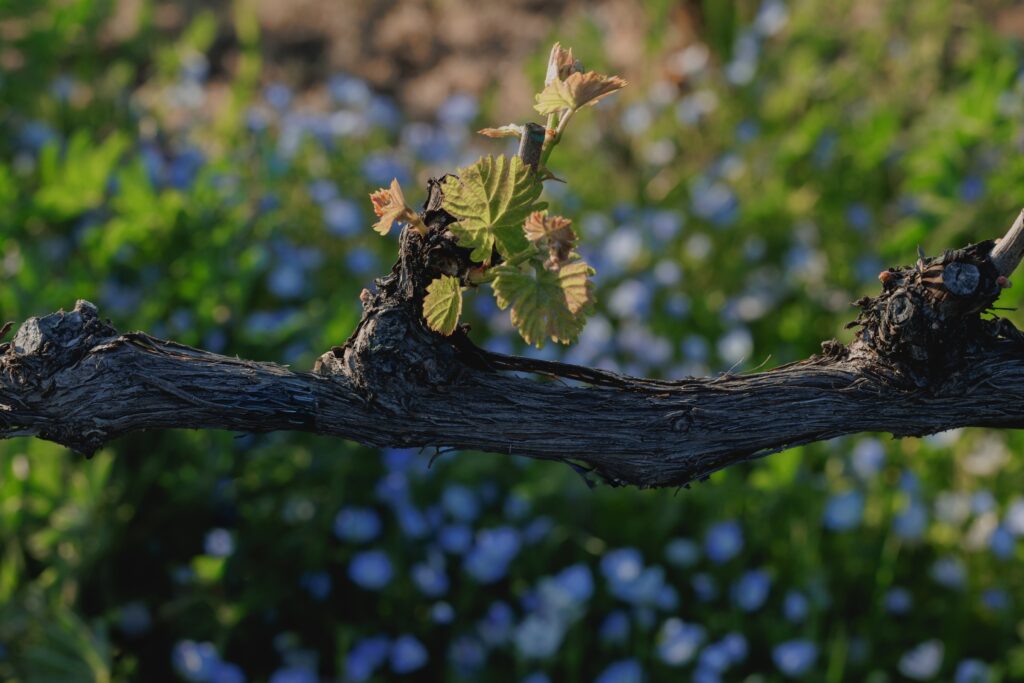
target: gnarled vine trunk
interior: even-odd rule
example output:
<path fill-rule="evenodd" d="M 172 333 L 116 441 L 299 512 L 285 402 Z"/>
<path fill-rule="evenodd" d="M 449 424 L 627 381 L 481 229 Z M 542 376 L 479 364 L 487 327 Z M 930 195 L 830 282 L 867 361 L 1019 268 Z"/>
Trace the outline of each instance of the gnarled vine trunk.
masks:
<path fill-rule="evenodd" d="M 441 208 L 440 183 L 432 182 L 422 216 L 428 228 L 426 237 L 408 228 L 402 233 L 399 258 L 391 273 L 363 293 L 363 317 L 348 341 L 322 355 L 310 373 L 294 372 L 281 366 L 224 356 L 138 333 L 119 333 L 90 302 L 78 301 L 73 310 L 25 320 L 10 343 L 0 344 L 0 438 L 34 435 L 89 454 L 122 434 L 147 429 L 184 428 L 253 432 L 296 430 L 336 436 L 375 446 L 430 446 L 480 450 L 569 462 L 611 483 L 650 486 L 682 486 L 729 465 L 807 443 L 867 430 L 911 437 L 963 426 L 1019 427 L 1024 424 L 1024 346 L 1021 335 L 1005 320 L 982 318 L 1021 259 L 1024 248 L 1024 213 L 1001 242 L 988 241 L 884 273 L 882 294 L 859 301 L 858 336 L 848 347 L 828 340 L 819 355 L 761 373 L 668 381 L 636 378 L 590 368 L 497 354 L 477 348 L 463 329 L 446 338 L 428 329 L 420 313 L 426 285 L 439 274 L 457 276 L 466 284 L 472 263 L 446 227 L 454 220 Z"/>

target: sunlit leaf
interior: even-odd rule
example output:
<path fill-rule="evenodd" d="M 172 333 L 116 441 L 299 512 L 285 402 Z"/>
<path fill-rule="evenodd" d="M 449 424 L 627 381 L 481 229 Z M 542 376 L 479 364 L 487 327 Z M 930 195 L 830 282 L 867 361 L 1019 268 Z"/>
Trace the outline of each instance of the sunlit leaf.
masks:
<path fill-rule="evenodd" d="M 461 286 L 458 278 L 450 276 L 442 276 L 433 281 L 428 287 L 423 303 L 423 315 L 430 328 L 446 336 L 450 335 L 456 329 L 462 308 L 462 301 Z"/>
<path fill-rule="evenodd" d="M 585 73 L 573 72 L 564 80 L 559 79 L 549 83 L 541 93 L 536 96 L 535 109 L 542 114 L 557 113 L 567 109 L 574 110 L 587 105 L 594 105 L 601 99 L 625 87 L 626 81 L 617 76 L 608 76 L 591 71 Z"/>
<path fill-rule="evenodd" d="M 575 108 L 575 99 L 572 93 L 568 88 L 566 81 L 556 79 L 547 85 L 542 92 L 536 95 L 536 102 L 534 109 L 543 115 L 547 115 L 557 113 Z"/>
<path fill-rule="evenodd" d="M 528 264 L 522 267 L 499 266 L 494 269 L 497 276 L 492 284 L 499 307 L 503 309 L 511 306 L 511 319 L 525 341 L 540 348 L 546 339 L 565 344 L 575 341 L 585 324 L 587 315 L 591 312 L 593 301 L 592 284 L 589 278 L 594 272 L 584 261 L 576 261 L 554 271 Z"/>
<path fill-rule="evenodd" d="M 542 182 L 518 157 L 508 158 L 502 155 L 497 157 L 484 157 L 468 167 L 459 171 L 459 177 L 448 177 L 444 186 L 444 208 L 459 221 L 448 227 L 458 238 L 460 245 L 472 249 L 471 259 L 480 262 L 489 262 L 494 246 L 505 259 L 529 247 L 522 226 L 530 212 L 545 207 L 536 201 L 542 189 Z"/>

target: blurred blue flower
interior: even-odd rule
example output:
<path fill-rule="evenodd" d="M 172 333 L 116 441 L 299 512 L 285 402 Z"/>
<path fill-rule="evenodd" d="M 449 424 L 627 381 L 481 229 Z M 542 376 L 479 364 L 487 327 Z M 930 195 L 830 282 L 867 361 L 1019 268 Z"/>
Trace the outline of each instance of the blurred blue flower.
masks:
<path fill-rule="evenodd" d="M 289 108 L 293 97 L 291 89 L 287 86 L 281 83 L 273 83 L 266 86 L 263 93 L 265 99 L 268 104 L 279 112 L 283 112 Z"/>
<path fill-rule="evenodd" d="M 853 490 L 834 495 L 828 499 L 823 516 L 824 525 L 828 530 L 840 532 L 851 530 L 860 525 L 863 516 L 864 506 L 864 495 L 858 491 Z"/>
<path fill-rule="evenodd" d="M 631 614 L 633 623 L 642 630 L 651 630 L 657 622 L 658 616 L 655 610 L 649 606 L 640 604 L 642 605 L 634 605 Z"/>
<path fill-rule="evenodd" d="M 959 195 L 962 201 L 972 203 L 981 199 L 985 193 L 985 184 L 982 177 L 975 175 L 969 175 L 960 183 Z"/>
<path fill-rule="evenodd" d="M 995 510 L 997 506 L 995 498 L 991 491 L 987 490 L 980 490 L 973 493 L 971 497 L 971 509 L 974 514 L 979 515 Z"/>
<path fill-rule="evenodd" d="M 409 495 L 409 485 L 407 476 L 404 472 L 392 471 L 380 479 L 375 486 L 375 494 L 378 500 L 389 505 L 396 506 L 407 502 Z"/>
<path fill-rule="evenodd" d="M 246 683 L 246 678 L 244 673 L 238 665 L 228 662 L 220 661 L 214 667 L 209 679 L 209 683 Z"/>
<path fill-rule="evenodd" d="M 795 590 L 788 590 L 784 598 L 783 605 L 783 613 L 786 619 L 793 623 L 800 623 L 805 619 L 809 611 L 809 602 L 805 595 L 799 591 Z"/>
<path fill-rule="evenodd" d="M 521 680 L 520 683 L 551 683 L 550 678 L 545 674 L 541 672 L 534 672 Z"/>
<path fill-rule="evenodd" d="M 437 112 L 438 121 L 448 126 L 463 128 L 470 125 L 478 115 L 479 107 L 476 98 L 466 93 L 454 93 L 439 108 Z"/>
<path fill-rule="evenodd" d="M 739 207 L 737 198 L 730 186 L 723 182 L 702 176 L 698 176 L 690 185 L 691 205 L 694 214 L 718 226 L 725 226 L 735 222 Z"/>
<path fill-rule="evenodd" d="M 899 489 L 905 493 L 910 494 L 916 494 L 920 489 L 920 481 L 917 475 L 912 471 L 908 469 L 903 469 L 900 474 Z"/>
<path fill-rule="evenodd" d="M 357 235 L 367 227 L 363 222 L 363 213 L 359 206 L 347 199 L 336 198 L 328 200 L 322 207 L 322 217 L 327 230 L 333 234 L 344 237 Z"/>
<path fill-rule="evenodd" d="M 448 653 L 448 660 L 455 670 L 457 674 L 463 677 L 468 677 L 480 670 L 486 662 L 487 654 L 482 644 L 475 637 L 464 635 L 455 637 L 450 646 Z"/>
<path fill-rule="evenodd" d="M 419 159 L 428 164 L 439 164 L 454 161 L 456 150 L 449 135 L 435 127 L 421 122 L 413 122 L 408 124 L 402 129 L 401 138 L 403 145 L 413 150 Z"/>
<path fill-rule="evenodd" d="M 687 623 L 678 618 L 670 618 L 662 624 L 657 637 L 657 653 L 661 661 L 671 666 L 683 666 L 693 659 L 706 637 L 706 631 L 702 626 Z"/>
<path fill-rule="evenodd" d="M 722 638 L 719 642 L 727 653 L 732 663 L 735 664 L 739 663 L 746 659 L 748 652 L 748 643 L 746 637 L 740 633 L 732 632 Z"/>
<path fill-rule="evenodd" d="M 954 683 L 987 683 L 991 680 L 989 668 L 984 662 L 976 659 L 965 659 L 960 662 L 955 670 L 954 679 Z"/>
<path fill-rule="evenodd" d="M 396 130 L 401 124 L 401 111 L 398 107 L 393 98 L 386 95 L 379 95 L 375 94 L 370 100 L 370 106 L 368 106 L 365 116 L 375 128 L 382 128 L 386 130 Z"/>
<path fill-rule="evenodd" d="M 351 580 L 359 586 L 369 590 L 380 590 L 390 582 L 393 576 L 393 570 L 390 558 L 381 550 L 369 550 L 357 553 L 353 556 L 349 566 L 348 574 Z"/>
<path fill-rule="evenodd" d="M 364 160 L 362 166 L 363 175 L 369 184 L 385 187 L 390 185 L 392 179 L 397 179 L 401 185 L 408 185 L 411 181 L 412 176 L 408 168 L 393 156 L 382 153 L 368 155 Z"/>
<path fill-rule="evenodd" d="M 868 480 L 878 473 L 884 464 L 885 456 L 885 450 L 883 445 L 878 439 L 872 438 L 859 439 L 852 452 L 852 467 L 857 476 L 864 480 Z"/>
<path fill-rule="evenodd" d="M 442 493 L 441 501 L 444 511 L 451 517 L 459 522 L 471 523 L 478 517 L 480 510 L 480 505 L 475 494 L 467 487 L 457 484 L 447 486 Z"/>
<path fill-rule="evenodd" d="M 212 643 L 206 642 L 200 643 L 190 640 L 185 640 L 177 642 L 172 652 L 172 664 L 174 669 L 182 678 L 194 683 L 204 683 L 208 681 L 213 671 L 220 661 L 219 655 Z"/>
<path fill-rule="evenodd" d="M 192 147 L 188 147 L 175 154 L 166 167 L 166 183 L 173 188 L 183 190 L 188 189 L 193 183 L 199 171 L 205 163 L 205 157 L 199 149 Z"/>
<path fill-rule="evenodd" d="M 421 668 L 427 663 L 428 657 L 427 650 L 420 641 L 411 635 L 400 635 L 392 642 L 389 657 L 392 671 L 399 674 L 411 673 Z"/>
<path fill-rule="evenodd" d="M 449 624 L 453 622 L 455 617 L 455 612 L 453 607 L 448 602 L 440 601 L 431 606 L 431 619 L 434 623 L 441 624 Z"/>
<path fill-rule="evenodd" d="M 912 500 L 905 509 L 896 516 L 893 521 L 893 531 L 896 536 L 902 539 L 911 541 L 920 539 L 928 527 L 928 512 L 924 505 L 916 500 Z"/>
<path fill-rule="evenodd" d="M 860 202 L 856 202 L 849 205 L 846 210 L 846 220 L 854 230 L 865 233 L 871 224 L 872 218 L 870 210 L 867 206 Z"/>
<path fill-rule="evenodd" d="M 522 534 L 523 540 L 526 544 L 532 545 L 540 542 L 547 538 L 554 526 L 553 520 L 547 516 L 538 516 L 531 521 L 523 530 Z"/>
<path fill-rule="evenodd" d="M 318 683 L 318 677 L 316 673 L 305 667 L 283 667 L 272 673 L 269 679 L 268 683 Z"/>
<path fill-rule="evenodd" d="M 332 584 L 329 574 L 324 571 L 314 571 L 312 572 L 304 572 L 300 578 L 300 586 L 316 600 L 321 601 L 325 600 L 331 592 Z"/>
<path fill-rule="evenodd" d="M 908 613 L 911 609 L 913 605 L 913 599 L 909 590 L 901 587 L 896 587 L 888 590 L 883 597 L 883 602 L 885 610 L 891 614 L 900 615 Z"/>
<path fill-rule="evenodd" d="M 654 600 L 654 604 L 660 609 L 669 612 L 673 611 L 678 607 L 679 599 L 678 592 L 674 586 L 666 584 L 662 584 L 658 589 L 657 594 Z"/>
<path fill-rule="evenodd" d="M 471 528 L 463 524 L 453 524 L 444 526 L 440 530 L 438 536 L 438 541 L 443 550 L 452 554 L 460 555 L 464 554 L 472 547 L 473 537 L 473 533 Z"/>
<path fill-rule="evenodd" d="M 700 552 L 698 544 L 690 539 L 680 538 L 672 538 L 665 546 L 665 557 L 669 564 L 681 568 L 688 568 L 696 564 L 700 556 Z"/>
<path fill-rule="evenodd" d="M 418 589 L 427 597 L 436 598 L 447 593 L 449 586 L 449 580 L 445 570 L 444 558 L 439 555 L 433 553 L 427 561 L 416 563 L 411 570 L 412 578 Z"/>
<path fill-rule="evenodd" d="M 757 569 L 746 571 L 732 587 L 731 594 L 733 602 L 743 611 L 750 612 L 758 610 L 766 601 L 771 585 L 771 578 L 766 570 Z"/>
<path fill-rule="evenodd" d="M 384 464 L 387 469 L 392 472 L 396 471 L 401 472 L 410 469 L 416 460 L 417 454 L 416 450 L 412 449 L 398 449 L 388 448 L 381 451 L 381 457 Z"/>
<path fill-rule="evenodd" d="M 1004 520 L 1006 527 L 1016 536 L 1024 535 L 1024 499 L 1018 497 L 1014 497 L 1007 507 Z"/>
<path fill-rule="evenodd" d="M 715 580 L 709 573 L 696 573 L 691 578 L 691 585 L 699 601 L 704 602 L 708 602 L 715 599 L 718 594 L 718 588 Z"/>
<path fill-rule="evenodd" d="M 605 669 L 595 678 L 594 683 L 643 683 L 645 679 L 642 668 L 638 660 L 634 659 L 627 659 L 614 662 Z"/>
<path fill-rule="evenodd" d="M 18 139 L 18 145 L 33 152 L 37 152 L 42 149 L 45 145 L 56 139 L 56 133 L 48 123 L 41 121 L 29 121 L 20 128 Z"/>
<path fill-rule="evenodd" d="M 772 651 L 772 658 L 777 668 L 785 675 L 789 677 L 800 677 L 812 669 L 817 657 L 817 646 L 809 640 L 798 639 L 784 642 L 775 646 Z"/>
<path fill-rule="evenodd" d="M 517 521 L 523 519 L 531 512 L 531 506 L 529 500 L 523 496 L 515 492 L 510 492 L 505 500 L 503 507 L 503 514 L 508 520 Z M 494 299 L 490 297 L 478 297 L 482 300 L 489 300 L 493 305 Z"/>
<path fill-rule="evenodd" d="M 754 26 L 757 31 L 766 37 L 775 35 L 782 30 L 788 21 L 789 15 L 786 3 L 781 0 L 764 0 L 760 6 L 754 22 Z"/>
<path fill-rule="evenodd" d="M 716 670 L 702 666 L 698 664 L 694 671 L 691 679 L 691 683 L 721 683 L 722 679 L 721 674 Z"/>
<path fill-rule="evenodd" d="M 905 653 L 899 660 L 898 668 L 901 674 L 913 680 L 929 680 L 935 677 L 941 668 L 944 656 L 944 647 L 941 641 L 933 639 L 923 642 Z"/>
<path fill-rule="evenodd" d="M 152 622 L 151 614 L 146 604 L 140 601 L 133 601 L 122 606 L 119 611 L 118 618 L 118 624 L 121 631 L 128 637 L 136 637 L 144 634 L 150 629 Z"/>
<path fill-rule="evenodd" d="M 294 264 L 278 264 L 268 275 L 267 284 L 268 290 L 277 297 L 283 299 L 291 299 L 300 297 L 305 290 L 306 280 L 305 270 Z"/>
<path fill-rule="evenodd" d="M 332 200 L 338 198 L 338 187 L 333 181 L 326 179 L 317 179 L 308 184 L 308 191 L 311 199 L 316 203 L 322 205 L 326 204 Z"/>
<path fill-rule="evenodd" d="M 824 130 L 819 136 L 811 155 L 814 163 L 819 169 L 827 167 L 834 159 L 838 141 L 838 138 L 834 131 L 828 130 Z"/>
<path fill-rule="evenodd" d="M 648 285 L 639 279 L 629 279 L 622 282 L 612 290 L 608 298 L 607 306 L 610 313 L 620 319 L 644 319 L 650 311 L 650 306 L 653 293 Z"/>
<path fill-rule="evenodd" d="M 599 637 L 602 642 L 608 644 L 623 644 L 629 636 L 630 626 L 629 618 L 625 611 L 617 609 L 607 615 L 599 628 Z"/>
<path fill-rule="evenodd" d="M 395 505 L 394 512 L 400 528 L 404 536 L 410 539 L 420 539 L 426 537 L 430 532 L 430 527 L 428 521 L 424 515 L 415 505 L 405 502 L 400 502 Z"/>
<path fill-rule="evenodd" d="M 664 585 L 664 568 L 657 566 L 644 568 L 638 551 L 632 548 L 624 548 L 609 552 L 602 558 L 601 567 L 608 582 L 609 591 L 613 596 L 635 605 L 651 606 L 657 604 Z"/>
<path fill-rule="evenodd" d="M 702 650 L 701 649 L 697 664 L 698 669 L 720 673 L 726 670 L 732 662 L 727 649 L 720 643 L 711 643 Z"/>
<path fill-rule="evenodd" d="M 555 578 L 556 582 L 578 603 L 583 603 L 590 599 L 594 590 L 593 576 L 589 567 L 581 563 L 577 563 L 562 570 Z"/>
<path fill-rule="evenodd" d="M 989 545 L 992 552 L 995 556 L 1001 559 L 1008 559 L 1012 557 L 1014 553 L 1016 540 L 1014 536 L 1005 525 L 999 525 L 993 532 L 989 540 Z"/>
<path fill-rule="evenodd" d="M 348 269 L 351 273 L 358 275 L 366 275 L 375 273 L 380 270 L 380 263 L 376 253 L 370 249 L 363 247 L 351 247 L 346 251 L 345 258 L 345 262 Z"/>
<path fill-rule="evenodd" d="M 744 144 L 751 142 L 759 135 L 760 131 L 759 125 L 756 120 L 749 119 L 745 119 L 736 126 L 734 137 L 737 142 Z"/>
<path fill-rule="evenodd" d="M 601 559 L 600 566 L 602 573 L 611 585 L 621 585 L 630 583 L 638 579 L 643 569 L 643 561 L 640 553 L 636 548 L 627 547 L 608 551 Z"/>
<path fill-rule="evenodd" d="M 509 564 L 519 552 L 521 545 L 520 531 L 512 527 L 503 526 L 480 530 L 476 536 L 474 545 L 465 557 L 464 566 L 467 573 L 481 583 L 491 583 L 497 581 L 506 574 Z"/>
<path fill-rule="evenodd" d="M 334 533 L 340 540 L 353 543 L 364 543 L 375 539 L 381 534 L 382 524 L 380 517 L 376 511 L 370 508 L 354 506 L 341 509 L 336 516 L 334 522 Z"/>
<path fill-rule="evenodd" d="M 995 611 L 1002 611 L 1006 609 L 1010 606 L 1010 600 L 1009 595 L 1005 590 L 998 588 L 990 588 L 983 591 L 981 595 L 982 603 L 989 609 Z"/>
<path fill-rule="evenodd" d="M 328 92 L 336 104 L 352 108 L 360 108 L 368 105 L 372 95 L 372 91 L 366 82 L 356 77 L 347 74 L 339 73 L 329 77 L 327 84 Z"/>
<path fill-rule="evenodd" d="M 963 588 L 966 582 L 966 569 L 963 563 L 959 558 L 952 556 L 948 556 L 937 559 L 931 567 L 930 574 L 931 578 L 937 583 L 949 589 L 958 589 Z"/>
<path fill-rule="evenodd" d="M 561 621 L 551 615 L 529 614 L 515 630 L 514 639 L 516 648 L 521 657 L 532 659 L 542 659 L 550 657 L 558 650 L 564 636 L 565 626 Z"/>
<path fill-rule="evenodd" d="M 705 536 L 705 552 L 711 562 L 721 564 L 734 558 L 742 549 L 744 544 L 743 533 L 739 524 L 734 521 L 723 521 L 711 525 L 708 529 Z"/>
<path fill-rule="evenodd" d="M 494 647 L 502 645 L 511 638 L 515 624 L 515 614 L 512 608 L 504 601 L 494 601 L 490 606 L 483 619 L 478 622 L 477 629 L 482 640 L 489 646 Z"/>

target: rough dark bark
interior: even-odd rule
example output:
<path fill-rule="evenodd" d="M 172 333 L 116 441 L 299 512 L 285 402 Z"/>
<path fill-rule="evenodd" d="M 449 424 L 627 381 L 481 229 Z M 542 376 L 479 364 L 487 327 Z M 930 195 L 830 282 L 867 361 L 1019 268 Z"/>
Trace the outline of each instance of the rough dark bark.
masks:
<path fill-rule="evenodd" d="M 490 353 L 474 346 L 462 329 L 446 339 L 428 330 L 419 312 L 427 283 L 440 272 L 467 279 L 473 263 L 446 228 L 454 219 L 441 209 L 440 184 L 433 181 L 423 215 L 428 235 L 405 229 L 395 269 L 363 294 L 364 315 L 348 342 L 323 354 L 311 373 L 298 373 L 277 365 L 227 357 L 138 333 L 119 334 L 89 302 L 79 301 L 73 310 L 27 320 L 10 343 L 0 344 L 0 438 L 34 435 L 88 454 L 120 435 L 145 429 L 188 428 L 257 432 L 295 430 L 342 437 L 373 446 L 431 446 L 478 450 L 566 461 L 611 483 L 644 486 L 682 486 L 727 466 L 798 445 L 864 431 L 914 437 L 961 426 L 1019 427 L 1024 424 L 1024 342 L 1006 320 L 982 319 L 1020 259 L 1020 229 L 999 243 L 985 242 L 881 274 L 883 293 L 860 301 L 859 333 L 849 346 L 826 341 L 821 355 L 762 373 L 669 381 L 634 378 L 594 369 Z"/>

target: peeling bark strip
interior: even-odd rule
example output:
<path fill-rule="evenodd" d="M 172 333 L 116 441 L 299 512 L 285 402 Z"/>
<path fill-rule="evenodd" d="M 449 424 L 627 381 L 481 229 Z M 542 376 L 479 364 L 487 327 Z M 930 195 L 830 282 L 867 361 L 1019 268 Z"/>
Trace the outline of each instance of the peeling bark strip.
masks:
<path fill-rule="evenodd" d="M 1024 336 L 1005 320 L 982 319 L 1024 253 L 1024 221 L 1020 218 L 1001 243 L 986 242 L 882 273 L 883 293 L 861 300 L 858 337 L 847 347 L 833 341 L 823 343 L 823 354 L 762 373 L 669 381 L 634 378 L 590 368 L 491 353 L 474 347 L 463 329 L 446 338 L 429 331 L 419 313 L 426 285 L 440 272 L 465 278 L 473 264 L 446 229 L 452 218 L 440 208 L 439 184 L 434 182 L 422 214 L 428 234 L 403 231 L 398 264 L 363 297 L 364 315 L 349 341 L 321 356 L 312 373 L 297 373 L 278 365 L 227 357 L 138 333 L 118 333 L 89 302 L 23 323 L 12 341 L 0 345 L 0 438 L 34 435 L 89 454 L 120 435 L 146 429 L 183 428 L 259 432 L 293 430 L 336 436 L 373 446 L 444 446 L 563 461 L 589 469 L 608 482 L 646 487 L 686 485 L 726 466 L 803 444 L 864 431 L 917 436 L 962 426 L 1024 427 Z M 574 381 L 537 381 L 520 373 Z"/>

